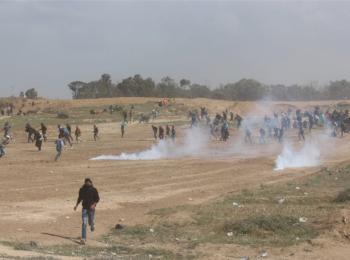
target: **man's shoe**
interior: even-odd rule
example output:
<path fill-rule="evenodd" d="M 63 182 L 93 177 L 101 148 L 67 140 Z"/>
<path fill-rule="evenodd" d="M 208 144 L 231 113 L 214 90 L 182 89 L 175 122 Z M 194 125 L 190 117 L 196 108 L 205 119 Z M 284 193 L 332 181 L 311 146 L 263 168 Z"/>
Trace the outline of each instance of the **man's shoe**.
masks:
<path fill-rule="evenodd" d="M 91 226 L 91 232 L 94 232 L 95 228 L 94 226 Z"/>
<path fill-rule="evenodd" d="M 81 245 L 85 245 L 86 244 L 86 240 L 85 239 L 81 239 L 80 243 Z"/>

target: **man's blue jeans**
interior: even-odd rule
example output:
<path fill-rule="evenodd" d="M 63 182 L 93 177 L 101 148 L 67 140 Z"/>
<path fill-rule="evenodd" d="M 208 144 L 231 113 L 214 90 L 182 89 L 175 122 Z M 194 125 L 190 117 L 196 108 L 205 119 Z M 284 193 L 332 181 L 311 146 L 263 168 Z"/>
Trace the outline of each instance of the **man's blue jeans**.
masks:
<path fill-rule="evenodd" d="M 94 225 L 95 209 L 83 209 L 82 212 L 82 239 L 85 240 L 86 240 L 87 226 L 88 224 L 91 228 L 91 230 L 94 230 Z"/>

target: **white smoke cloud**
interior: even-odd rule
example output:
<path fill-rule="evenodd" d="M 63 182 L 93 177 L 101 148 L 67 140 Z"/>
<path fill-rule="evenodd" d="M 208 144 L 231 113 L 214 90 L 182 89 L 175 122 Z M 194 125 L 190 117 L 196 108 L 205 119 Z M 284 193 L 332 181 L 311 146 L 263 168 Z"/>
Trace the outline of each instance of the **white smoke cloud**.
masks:
<path fill-rule="evenodd" d="M 276 166 L 275 170 L 282 170 L 288 168 L 312 167 L 319 165 L 321 161 L 320 158 L 321 153 L 319 147 L 314 143 L 310 142 L 306 142 L 299 150 L 292 148 L 289 144 L 285 144 L 281 153 L 276 160 Z"/>
<path fill-rule="evenodd" d="M 206 150 L 205 147 L 209 141 L 209 134 L 205 130 L 197 127 L 186 130 L 184 141 L 182 143 L 174 142 L 171 140 L 161 140 L 150 148 L 143 151 L 138 152 L 134 153 L 122 153 L 116 156 L 114 155 L 103 155 L 90 159 L 93 160 L 147 160 L 168 159 L 194 155 L 199 155 L 204 154 Z"/>

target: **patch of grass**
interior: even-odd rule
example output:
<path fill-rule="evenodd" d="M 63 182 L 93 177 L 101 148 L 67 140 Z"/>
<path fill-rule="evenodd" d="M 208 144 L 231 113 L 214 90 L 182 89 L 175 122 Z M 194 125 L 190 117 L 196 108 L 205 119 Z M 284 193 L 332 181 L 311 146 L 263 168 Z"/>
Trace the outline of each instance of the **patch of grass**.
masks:
<path fill-rule="evenodd" d="M 170 251 L 158 248 L 151 247 L 145 248 L 112 244 L 105 247 L 98 247 L 86 245 L 87 246 L 73 245 L 65 245 L 47 246 L 33 247 L 28 243 L 8 242 L 4 241 L 0 243 L 5 245 L 10 246 L 16 250 L 21 250 L 32 251 L 55 256 L 69 256 L 90 257 L 104 259 L 145 259 L 149 259 L 150 254 L 153 258 L 168 259 L 188 259 L 179 254 L 175 254 Z M 42 258 L 43 259 L 56 259 L 50 257 Z"/>
<path fill-rule="evenodd" d="M 340 192 L 336 197 L 333 202 L 342 203 L 350 201 L 350 188 L 349 188 L 345 190 Z"/>
<path fill-rule="evenodd" d="M 162 217 L 171 215 L 180 211 L 183 211 L 187 209 L 189 209 L 192 207 L 185 205 L 180 205 L 175 207 L 163 208 L 155 209 L 151 211 L 148 212 L 149 215 L 159 216 Z"/>
<path fill-rule="evenodd" d="M 293 241 L 299 240 L 304 241 L 308 239 L 316 237 L 318 234 L 317 230 L 310 225 L 305 223 L 300 223 L 298 218 L 290 216 L 274 215 L 269 216 L 257 216 L 234 222 L 226 222 L 223 226 L 223 231 L 227 233 L 232 232 L 234 239 L 249 243 L 251 242 L 251 238 L 255 238 L 254 243 L 262 245 L 264 244 L 289 245 Z"/>
<path fill-rule="evenodd" d="M 331 229 L 335 223 L 329 222 L 331 216 L 338 213 L 342 205 L 337 205 L 334 200 L 344 201 L 350 200 L 350 188 L 345 192 L 338 194 L 350 185 L 350 166 L 335 170 L 324 169 L 310 176 L 283 184 L 263 185 L 258 189 L 243 190 L 239 193 L 210 203 L 172 207 L 153 210 L 148 214 L 155 217 L 148 225 L 140 225 L 128 227 L 121 231 L 113 231 L 108 239 L 112 241 L 129 241 L 129 243 L 157 243 L 161 245 L 175 244 L 184 250 L 189 249 L 194 249 L 198 244 L 205 243 L 225 244 L 230 243 L 255 246 L 288 246 L 312 239 L 324 232 Z M 176 214 L 190 216 L 188 220 L 177 222 Z M 305 223 L 300 222 L 299 218 L 307 218 Z M 151 227 L 154 232 L 149 232 Z"/>

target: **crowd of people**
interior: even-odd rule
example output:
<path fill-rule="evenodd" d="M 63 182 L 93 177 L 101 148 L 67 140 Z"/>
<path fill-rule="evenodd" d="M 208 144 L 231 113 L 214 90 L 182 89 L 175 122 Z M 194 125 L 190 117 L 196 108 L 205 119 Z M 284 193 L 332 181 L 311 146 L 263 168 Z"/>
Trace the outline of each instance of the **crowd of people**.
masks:
<path fill-rule="evenodd" d="M 243 128 L 244 138 L 244 142 L 250 144 L 256 143 L 265 144 L 268 139 L 274 139 L 281 143 L 283 142 L 286 132 L 290 129 L 296 129 L 299 141 L 305 141 L 305 132 L 311 132 L 315 126 L 323 126 L 328 129 L 331 136 L 335 137 L 339 136 L 342 137 L 350 128 L 350 119 L 348 110 L 326 110 L 324 113 L 317 105 L 314 109 L 302 111 L 299 109 L 293 110 L 290 108 L 285 111 L 259 117 L 254 113 L 243 118 L 240 114 L 232 112 L 227 109 L 221 113 L 217 113 L 211 118 L 207 107 L 202 107 L 198 110 L 189 111 L 188 115 L 190 119 L 190 127 L 195 127 L 200 124 L 209 127 L 210 135 L 214 140 L 227 141 L 230 137 L 230 132 Z M 61 156 L 64 146 L 68 145 L 72 148 L 74 140 L 77 143 L 81 142 L 82 131 L 78 125 L 75 128 L 74 133 L 70 124 L 57 126 L 58 136 L 55 142 L 57 153 L 55 160 L 57 161 Z M 48 130 L 47 126 L 42 122 L 38 128 L 33 127 L 30 123 L 26 123 L 25 128 L 28 143 L 34 143 L 36 148 L 41 151 L 44 143 L 47 141 L 47 134 Z M 175 140 L 176 136 L 175 125 L 160 126 L 151 125 L 154 140 L 161 140 L 166 139 Z M 6 146 L 14 139 L 11 130 L 12 128 L 10 123 L 6 122 L 2 129 L 4 134 L 0 144 L 0 158 L 6 154 Z M 126 129 L 129 123 L 133 122 L 134 118 L 134 107 L 132 107 L 129 112 L 122 110 L 122 120 L 120 125 L 121 137 L 124 138 Z M 100 133 L 98 126 L 94 123 L 92 131 L 92 136 L 94 141 L 98 141 Z M 151 111 L 155 118 L 159 113 L 154 113 L 155 109 Z"/>
<path fill-rule="evenodd" d="M 158 140 L 170 139 L 174 141 L 176 137 L 176 132 L 175 127 L 173 124 L 171 127 L 168 125 L 165 126 L 165 130 L 163 126 L 160 126 L 158 127 L 154 125 L 152 125 L 153 136 L 155 140 L 160 139 Z"/>
<path fill-rule="evenodd" d="M 287 131 L 296 130 L 299 141 L 304 141 L 306 136 L 306 132 L 310 133 L 315 127 L 325 127 L 333 137 L 342 136 L 350 129 L 350 119 L 348 110 L 342 111 L 336 110 L 323 112 L 319 107 L 305 111 L 288 109 L 282 112 L 275 112 L 270 115 L 260 116 L 257 113 L 243 117 L 239 114 L 227 109 L 220 113 L 216 113 L 211 119 L 208 108 L 202 107 L 198 110 L 189 111 L 188 115 L 190 119 L 190 127 L 205 127 L 210 130 L 208 134 L 214 139 L 226 142 L 230 137 L 230 131 L 238 131 L 243 133 L 244 141 L 247 145 L 256 143 L 261 144 L 265 144 L 270 140 L 275 140 L 281 144 L 284 140 L 284 136 Z M 91 179 L 86 178 L 82 187 L 80 188 L 78 197 L 74 211 L 82 201 L 82 238 L 81 243 L 85 245 L 87 234 L 87 226 L 89 225 L 92 232 L 95 230 L 95 208 L 100 199 L 97 189 L 93 185 Z M 71 125 L 67 123 L 64 125 L 57 125 L 57 137 L 54 142 L 57 153 L 54 159 L 56 162 L 60 159 L 65 146 L 73 147 L 74 139 L 76 144 L 82 141 L 82 129 L 76 124 L 74 132 Z M 34 143 L 36 148 L 41 151 L 44 143 L 48 141 L 48 128 L 43 122 L 37 128 L 28 123 L 25 126 L 26 139 L 28 143 Z M 156 141 L 161 140 L 168 140 L 175 141 L 177 133 L 174 125 L 168 124 L 164 126 L 151 124 L 153 137 Z M 0 158 L 6 154 L 6 147 L 14 138 L 12 132 L 12 125 L 7 121 L 2 128 L 3 137 L 0 143 Z M 122 120 L 120 126 L 121 138 L 124 138 L 128 123 L 133 122 L 134 118 L 134 112 L 132 108 L 128 113 L 122 110 Z M 100 138 L 100 129 L 95 123 L 92 127 L 92 140 L 97 142 Z M 155 109 L 151 115 L 155 119 L 158 115 Z"/>
<path fill-rule="evenodd" d="M 212 120 L 210 117 L 208 109 L 204 107 L 200 107 L 200 112 L 197 110 L 189 111 L 188 116 L 190 119 L 190 127 L 196 127 L 200 123 L 209 126 L 211 136 L 216 140 L 227 141 L 230 136 L 230 130 L 240 130 L 243 125 L 244 131 L 244 143 L 254 144 L 254 136 L 257 136 L 257 143 L 262 144 L 266 143 L 267 139 L 274 139 L 281 143 L 283 142 L 286 131 L 293 129 L 297 130 L 298 141 L 305 141 L 305 132 L 311 132 L 315 126 L 322 126 L 329 130 L 330 135 L 334 137 L 340 136 L 341 137 L 350 130 L 350 119 L 348 110 L 333 110 L 331 113 L 330 110 L 321 111 L 320 107 L 317 106 L 312 109 L 303 111 L 299 109 L 293 110 L 290 108 L 285 111 L 277 113 L 277 112 L 261 117 L 257 116 L 258 113 L 253 113 L 244 118 L 238 113 L 235 114 L 227 109 L 221 113 L 216 113 Z"/>

